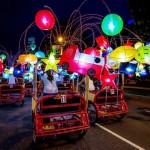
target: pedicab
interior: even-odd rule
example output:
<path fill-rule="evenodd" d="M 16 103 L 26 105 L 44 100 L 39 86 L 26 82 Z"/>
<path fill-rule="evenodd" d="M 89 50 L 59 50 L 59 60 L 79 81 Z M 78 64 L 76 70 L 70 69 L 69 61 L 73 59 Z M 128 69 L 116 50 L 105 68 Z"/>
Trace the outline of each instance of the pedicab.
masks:
<path fill-rule="evenodd" d="M 24 105 L 25 91 L 24 86 L 19 84 L 16 84 L 10 87 L 10 85 L 8 84 L 1 84 L 0 87 L 0 105 L 12 103 L 17 103 L 15 104 L 19 105 L 23 106 Z"/>
<path fill-rule="evenodd" d="M 37 92 L 35 87 L 34 89 L 34 93 L 32 97 L 32 119 L 34 128 L 33 131 L 33 142 L 37 142 L 45 137 L 57 137 L 58 135 L 67 134 L 68 136 L 72 135 L 76 135 L 78 138 L 82 137 L 86 134 L 87 130 L 90 126 L 88 115 L 86 108 L 86 102 L 83 96 L 82 96 L 77 92 L 75 92 L 73 86 L 69 83 L 64 83 L 58 84 L 58 88 L 59 92 L 57 95 L 49 95 L 45 96 L 37 97 Z"/>
<path fill-rule="evenodd" d="M 111 87 L 107 86 L 104 88 L 99 88 L 98 90 L 88 91 L 87 93 L 88 105 L 87 109 L 90 121 L 90 123 L 95 123 L 97 119 L 101 119 L 104 120 L 109 118 L 114 118 L 118 120 L 120 120 L 126 115 L 128 111 L 128 107 L 124 99 L 124 93 L 123 88 L 122 88 L 119 86 L 116 88 Z"/>

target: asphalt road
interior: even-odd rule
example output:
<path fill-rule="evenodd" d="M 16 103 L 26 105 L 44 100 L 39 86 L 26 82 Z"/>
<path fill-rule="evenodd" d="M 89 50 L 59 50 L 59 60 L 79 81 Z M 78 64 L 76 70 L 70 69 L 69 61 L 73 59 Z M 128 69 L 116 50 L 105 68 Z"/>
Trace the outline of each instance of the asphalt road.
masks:
<path fill-rule="evenodd" d="M 146 150 L 150 149 L 150 107 L 150 97 L 143 97 L 131 95 L 125 95 L 125 99 L 127 102 L 129 108 L 129 112 L 121 122 L 116 122 L 116 120 L 111 119 L 104 122 L 100 120 L 93 126 L 89 129 L 86 135 L 81 139 L 68 140 L 67 136 L 59 136 L 61 137 L 50 139 L 52 138 L 45 139 L 42 143 L 36 144 L 36 145 L 32 143 L 32 132 L 31 109 L 31 97 L 26 97 L 24 107 L 14 105 L 2 106 L 0 108 L 0 150 L 32 150 L 30 149 L 36 150 L 40 149 L 53 150 L 127 150 L 146 149 Z"/>

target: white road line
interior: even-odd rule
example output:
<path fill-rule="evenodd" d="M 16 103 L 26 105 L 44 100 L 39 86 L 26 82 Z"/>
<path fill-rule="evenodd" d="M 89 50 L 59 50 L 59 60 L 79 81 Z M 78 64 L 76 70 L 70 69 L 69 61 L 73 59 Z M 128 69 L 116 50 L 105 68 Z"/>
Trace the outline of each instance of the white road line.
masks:
<path fill-rule="evenodd" d="M 139 150 L 145 150 L 145 149 L 137 145 L 126 139 L 115 133 L 108 129 L 103 126 L 102 126 L 97 123 L 94 124 L 96 125 L 102 129 L 110 133 L 116 137 L 120 139 L 134 147 L 138 149 Z"/>

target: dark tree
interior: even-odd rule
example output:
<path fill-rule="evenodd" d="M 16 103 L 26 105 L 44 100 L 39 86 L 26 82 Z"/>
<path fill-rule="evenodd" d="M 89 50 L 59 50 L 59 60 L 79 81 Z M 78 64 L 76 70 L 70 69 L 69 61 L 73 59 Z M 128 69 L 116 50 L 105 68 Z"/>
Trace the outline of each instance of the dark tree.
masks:
<path fill-rule="evenodd" d="M 134 21 L 134 24 L 129 27 L 133 29 L 131 30 L 138 35 L 143 41 L 146 41 L 150 40 L 150 15 L 149 0 L 135 0 L 137 1 L 132 0 L 128 0 L 128 6 L 131 13 L 131 15 Z"/>

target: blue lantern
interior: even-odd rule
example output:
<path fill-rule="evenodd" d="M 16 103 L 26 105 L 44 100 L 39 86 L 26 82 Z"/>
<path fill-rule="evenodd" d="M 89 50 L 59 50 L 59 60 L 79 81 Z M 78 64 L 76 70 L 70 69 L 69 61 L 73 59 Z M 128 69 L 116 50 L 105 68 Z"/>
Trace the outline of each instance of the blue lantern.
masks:
<path fill-rule="evenodd" d="M 39 52 L 38 50 L 35 54 L 36 57 L 41 58 L 45 58 L 45 56 L 44 52 L 43 52 L 39 50 Z"/>
<path fill-rule="evenodd" d="M 15 67 L 13 71 L 13 75 L 16 77 L 18 77 L 22 76 L 22 75 L 24 71 L 20 64 L 19 65 Z"/>
<path fill-rule="evenodd" d="M 128 74 L 134 74 L 136 70 L 137 64 L 130 63 L 126 66 L 125 71 L 125 73 Z"/>

